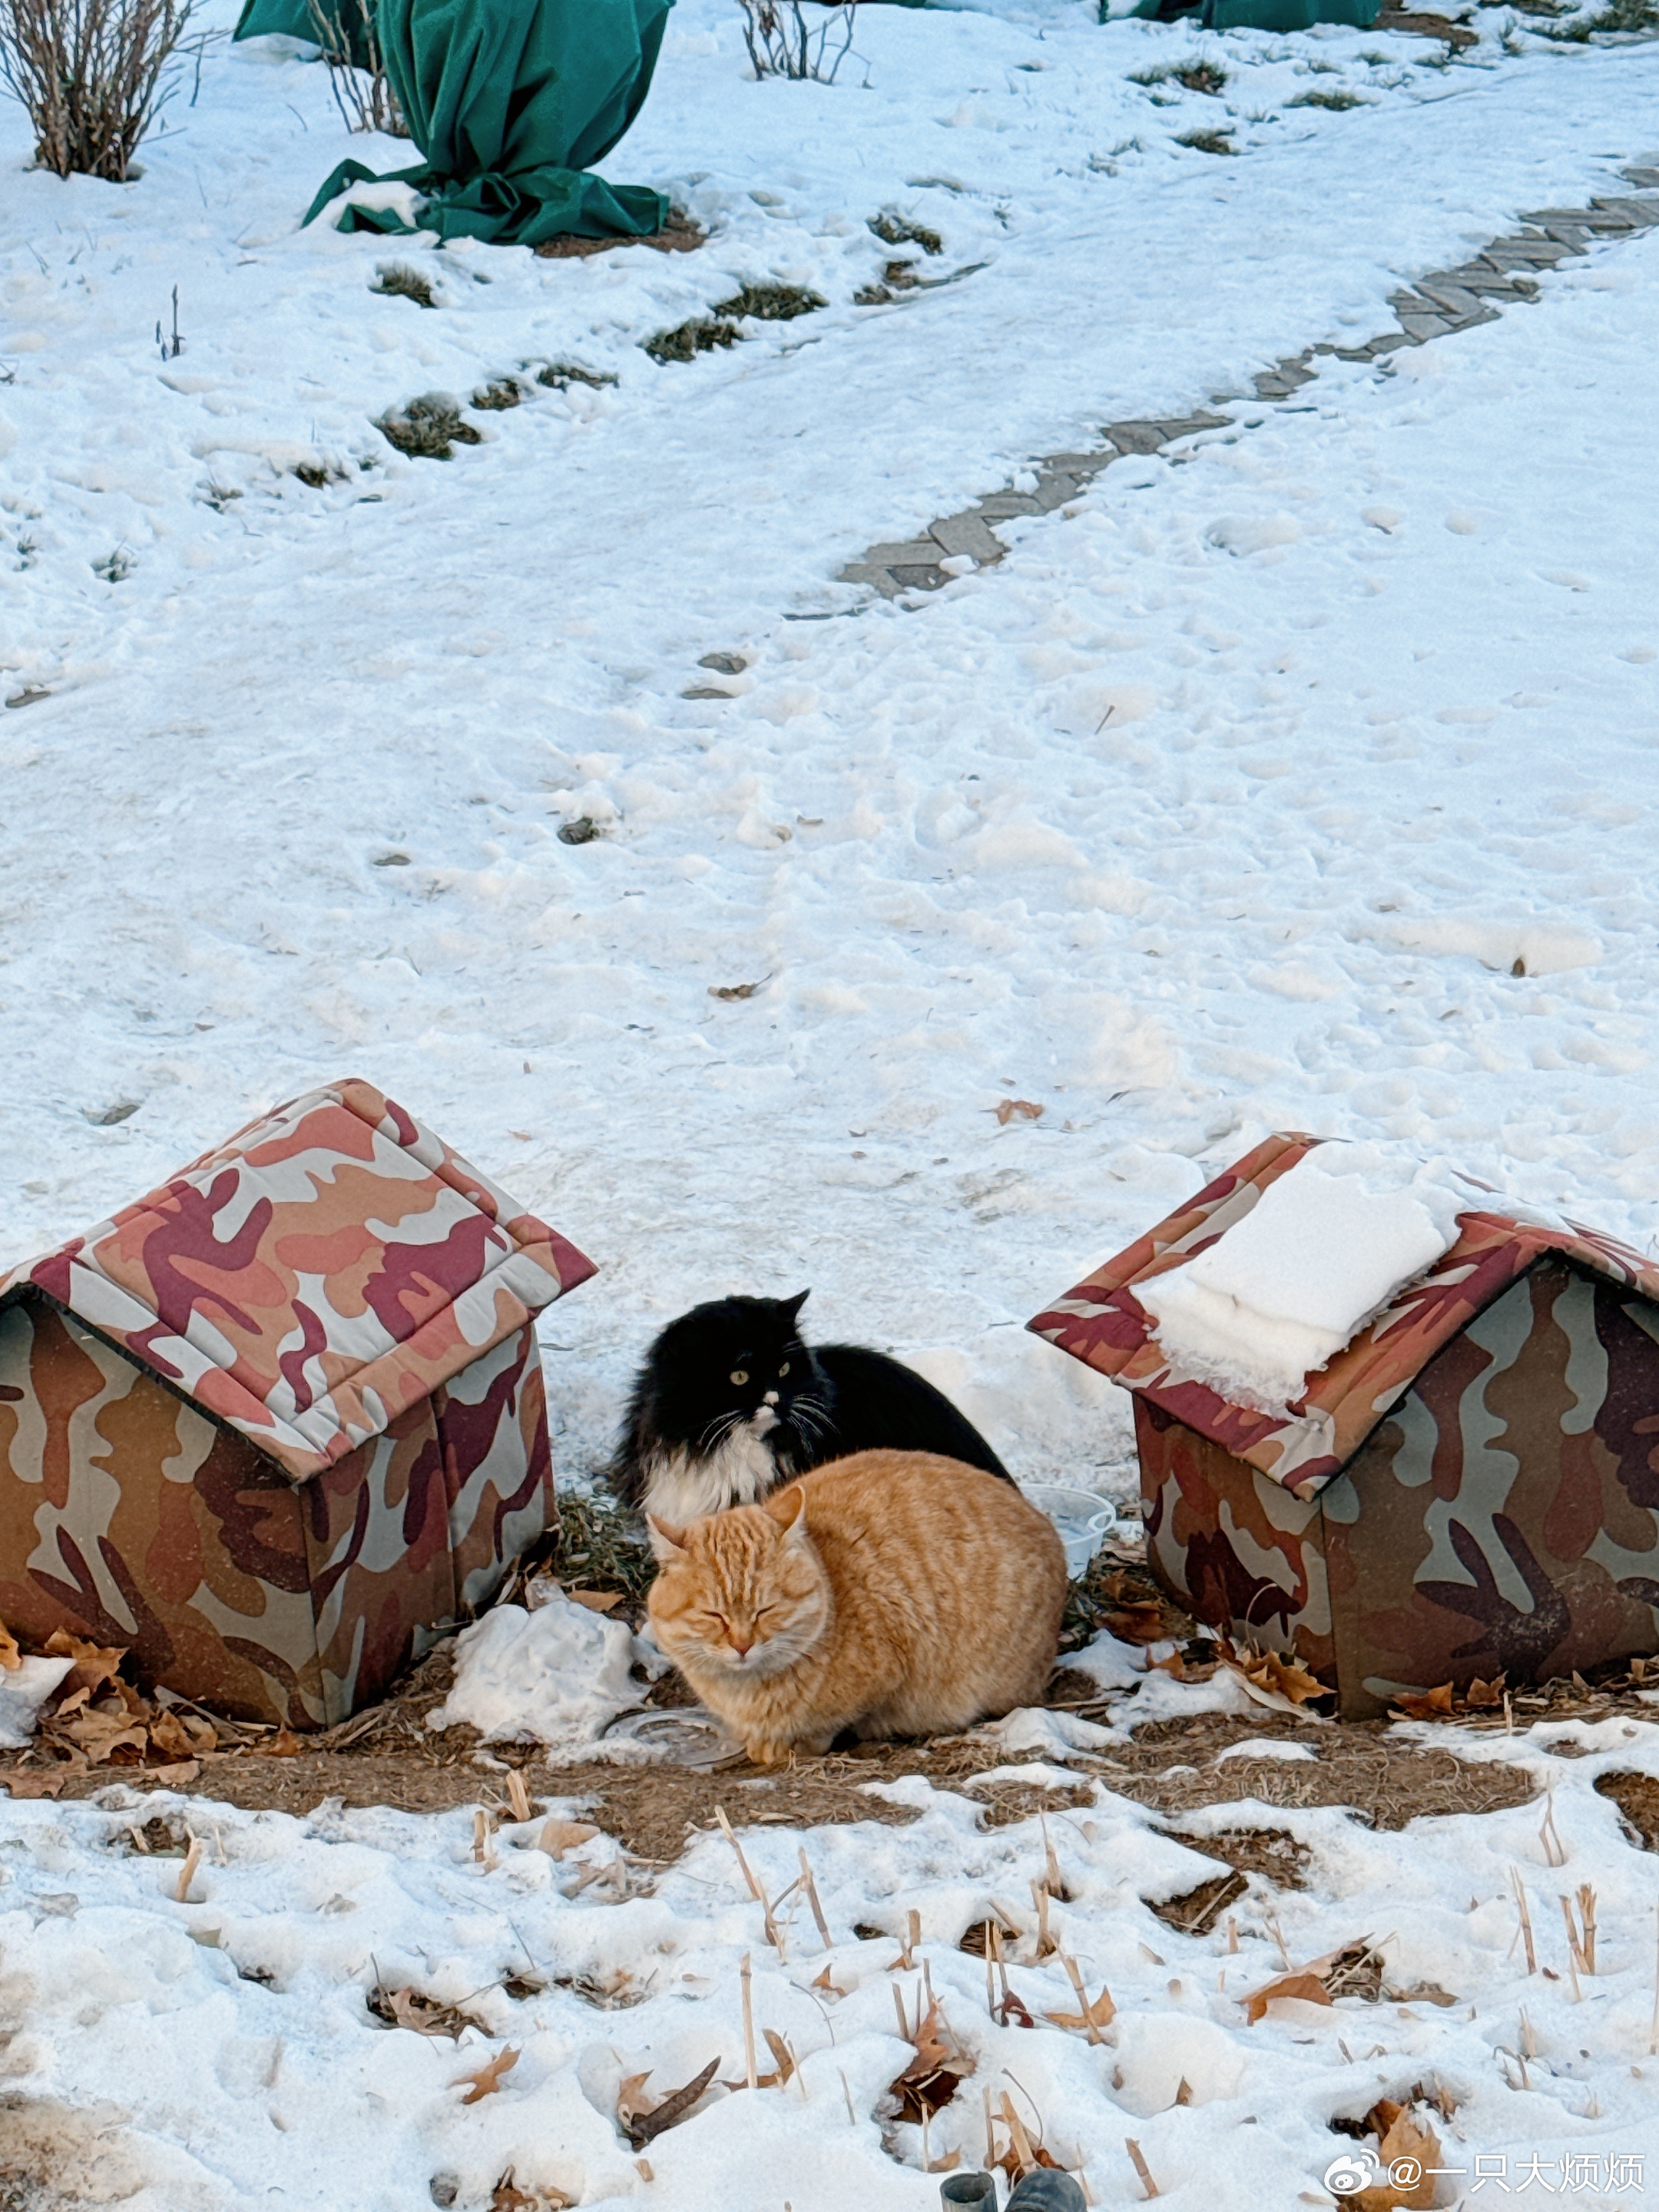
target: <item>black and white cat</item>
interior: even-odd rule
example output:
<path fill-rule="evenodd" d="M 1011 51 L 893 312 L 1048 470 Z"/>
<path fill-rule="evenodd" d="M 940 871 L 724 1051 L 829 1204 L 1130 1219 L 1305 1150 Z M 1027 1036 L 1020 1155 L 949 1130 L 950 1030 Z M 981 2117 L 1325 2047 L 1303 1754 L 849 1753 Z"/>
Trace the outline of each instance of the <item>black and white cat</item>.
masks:
<path fill-rule="evenodd" d="M 668 1325 L 655 1340 L 640 1371 L 611 1465 L 612 1485 L 627 1504 L 673 1523 L 758 1500 L 779 1484 L 824 1462 L 857 1451 L 885 1447 L 938 1453 L 1012 1480 L 994 1451 L 943 1394 L 896 1360 L 849 1344 L 807 1347 L 797 1331 L 798 1316 L 809 1291 L 784 1301 L 738 1297 L 699 1305 Z"/>

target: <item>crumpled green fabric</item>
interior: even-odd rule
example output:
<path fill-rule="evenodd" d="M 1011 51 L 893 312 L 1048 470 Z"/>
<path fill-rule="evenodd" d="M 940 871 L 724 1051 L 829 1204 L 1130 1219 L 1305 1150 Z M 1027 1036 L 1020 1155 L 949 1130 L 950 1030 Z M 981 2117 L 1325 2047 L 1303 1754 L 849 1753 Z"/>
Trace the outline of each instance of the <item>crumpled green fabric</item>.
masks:
<path fill-rule="evenodd" d="M 1321 23 L 1371 28 L 1379 12 L 1380 0 L 1197 0 L 1197 4 L 1180 10 L 1176 19 L 1194 22 L 1202 27 L 1220 30 L 1248 28 L 1281 33 L 1307 30 Z M 1132 11 L 1136 17 L 1159 18 L 1163 13 L 1162 0 L 1142 0 Z M 1102 21 L 1107 21 L 1106 9 L 1103 7 Z"/>
<path fill-rule="evenodd" d="M 440 234 L 532 246 L 560 234 L 646 236 L 662 228 L 670 210 L 665 196 L 645 186 L 614 186 L 587 173 L 626 133 L 647 93 L 672 0 L 377 0 L 376 27 L 386 75 L 423 161 L 381 177 L 353 159 L 342 163 L 319 191 L 304 221 L 310 222 L 347 187 L 359 182 L 407 182 L 423 198 L 417 227 Z M 316 39 L 311 0 L 249 0 L 236 36 L 276 31 Z M 395 211 L 347 205 L 338 228 L 403 234 L 413 227 Z"/>

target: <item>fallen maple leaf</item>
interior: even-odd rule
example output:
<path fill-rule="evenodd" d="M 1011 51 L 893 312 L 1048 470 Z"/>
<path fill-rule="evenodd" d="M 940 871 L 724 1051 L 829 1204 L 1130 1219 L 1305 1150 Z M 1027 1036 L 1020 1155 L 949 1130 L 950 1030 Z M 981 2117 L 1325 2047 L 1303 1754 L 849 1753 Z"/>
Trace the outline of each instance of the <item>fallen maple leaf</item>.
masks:
<path fill-rule="evenodd" d="M 126 1654 L 125 1647 L 100 1647 L 60 1627 L 49 1638 L 44 1648 L 47 1656 L 69 1656 L 75 1662 L 62 1686 L 67 1692 L 83 1688 L 89 1693 L 106 1681 L 113 1680 Z"/>
<path fill-rule="evenodd" d="M 1135 1600 L 1111 1609 L 1101 1617 L 1103 1625 L 1121 1643 L 1148 1644 L 1165 1640 L 1167 1631 L 1163 1607 L 1155 1600 Z"/>
<path fill-rule="evenodd" d="M 1448 1681 L 1421 1695 L 1397 1694 L 1393 1700 L 1394 1710 L 1407 1717 L 1426 1720 L 1449 1717 L 1454 1711 L 1455 1695 L 1452 1684 Z"/>
<path fill-rule="evenodd" d="M 304 1747 L 299 1735 L 284 1725 L 263 1747 L 268 1755 L 282 1758 L 289 1758 L 300 1755 Z"/>
<path fill-rule="evenodd" d="M 994 1110 L 999 1124 L 1005 1127 L 1017 1115 L 1026 1120 L 1034 1121 L 1041 1117 L 1045 1109 L 1042 1104 L 1023 1099 L 1003 1097 Z"/>
<path fill-rule="evenodd" d="M 1299 1711 L 1309 1701 L 1331 1694 L 1323 1684 L 1293 1657 L 1288 1658 L 1274 1651 L 1247 1647 L 1241 1649 L 1224 1641 L 1221 1645 L 1221 1659 L 1240 1679 L 1246 1688 L 1261 1702 Z"/>
<path fill-rule="evenodd" d="M 889 2093 L 898 2100 L 898 2118 L 919 2124 L 953 2100 L 962 2078 L 973 2071 L 973 2061 L 958 2051 L 944 2021 L 939 2001 L 934 1997 L 914 2029 L 905 2031 L 915 2047 L 915 2056 L 889 2085 Z"/>
<path fill-rule="evenodd" d="M 167 1787 L 180 1787 L 198 1778 L 201 1770 L 199 1760 L 192 1758 L 176 1763 L 155 1766 L 149 1770 L 149 1778 L 161 1785 Z"/>
<path fill-rule="evenodd" d="M 463 2105 L 469 2106 L 499 2090 L 502 2077 L 516 2065 L 520 2053 L 516 2048 L 507 2047 L 474 2073 L 456 2077 L 449 2086 L 459 2087 L 468 2083 L 468 2093 L 461 2100 Z"/>
<path fill-rule="evenodd" d="M 1334 2002 L 1328 1990 L 1318 1973 L 1304 1971 L 1282 1976 L 1245 1999 L 1246 2019 L 1251 2025 L 1260 2021 L 1273 2002 L 1279 1999 L 1297 1999 L 1328 2006 Z"/>
<path fill-rule="evenodd" d="M 544 2185 L 527 2192 L 516 2185 L 514 2167 L 509 2166 L 498 2181 L 489 2200 L 490 2212 L 568 2212 L 577 2201 L 550 2185 Z"/>
<path fill-rule="evenodd" d="M 1417 2124 L 1407 2113 L 1396 2110 L 1396 2116 L 1382 2136 L 1378 2155 L 1383 2172 L 1377 2181 L 1340 2202 L 1353 2212 L 1426 2212 L 1434 2201 L 1442 2147 L 1432 2130 Z"/>
<path fill-rule="evenodd" d="M 15 1800 L 56 1798 L 62 1790 L 66 1778 L 63 1773 L 14 1769 L 0 1772 L 0 1778 L 4 1780 L 11 1797 Z"/>
<path fill-rule="evenodd" d="M 210 1724 L 197 1717 L 182 1714 L 173 1709 L 161 1709 L 148 1724 L 150 1747 L 165 1759 L 175 1761 L 191 1760 L 216 1747 L 216 1736 Z"/>
<path fill-rule="evenodd" d="M 562 1857 L 566 1852 L 591 1839 L 600 1832 L 596 1826 L 550 1815 L 543 1822 L 538 1838 L 538 1847 L 556 1859 Z"/>
<path fill-rule="evenodd" d="M 649 2072 L 629 2077 L 618 2088 L 617 2120 L 632 2148 L 639 2150 L 684 2118 L 708 2090 L 721 2063 L 717 2056 L 694 2078 L 653 2106 L 647 2103 L 642 2094 Z"/>
<path fill-rule="evenodd" d="M 1086 2032 L 1091 2027 L 1097 2029 L 1107 2027 L 1115 2021 L 1116 2008 L 1108 1988 L 1103 1985 L 1099 1996 L 1087 2003 L 1084 2009 L 1071 2013 L 1048 2012 L 1043 2016 L 1052 2023 L 1067 2029 Z"/>

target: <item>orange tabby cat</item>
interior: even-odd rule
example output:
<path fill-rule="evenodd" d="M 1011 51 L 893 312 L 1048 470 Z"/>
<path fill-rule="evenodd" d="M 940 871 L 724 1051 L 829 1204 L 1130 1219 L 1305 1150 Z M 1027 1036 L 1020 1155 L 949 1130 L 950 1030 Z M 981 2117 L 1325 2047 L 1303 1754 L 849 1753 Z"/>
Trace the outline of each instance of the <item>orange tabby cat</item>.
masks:
<path fill-rule="evenodd" d="M 759 1504 L 732 1509 L 678 1526 L 648 1520 L 660 1569 L 647 1602 L 657 1639 L 708 1710 L 736 1733 L 756 1764 L 778 1764 L 793 1747 L 820 1753 L 847 1728 L 866 1738 L 949 1732 L 1040 1698 L 1055 1654 L 1066 1589 L 1066 1558 L 1054 1527 L 1006 1480 L 933 1455 L 886 1449 L 863 1452 L 816 1468 Z"/>

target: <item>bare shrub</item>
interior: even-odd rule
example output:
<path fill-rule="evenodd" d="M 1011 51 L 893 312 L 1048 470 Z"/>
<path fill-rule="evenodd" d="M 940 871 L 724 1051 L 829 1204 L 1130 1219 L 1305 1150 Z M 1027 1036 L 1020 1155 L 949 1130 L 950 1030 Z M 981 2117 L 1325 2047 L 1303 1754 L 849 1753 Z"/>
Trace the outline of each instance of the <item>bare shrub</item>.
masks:
<path fill-rule="evenodd" d="M 329 68 L 331 93 L 348 130 L 408 138 L 410 133 L 385 70 L 383 52 L 379 37 L 374 0 L 308 0 L 309 11 L 324 59 Z"/>
<path fill-rule="evenodd" d="M 738 0 L 744 16 L 744 36 L 757 78 L 769 76 L 832 83 L 853 43 L 856 0 L 810 0 L 817 14 L 817 23 L 809 21 L 801 0 Z"/>
<path fill-rule="evenodd" d="M 36 133 L 36 162 L 64 178 L 79 172 L 118 183 L 127 180 L 135 150 L 155 121 L 170 93 L 169 68 L 195 11 L 196 0 L 0 0 L 0 76 L 26 109 Z"/>

